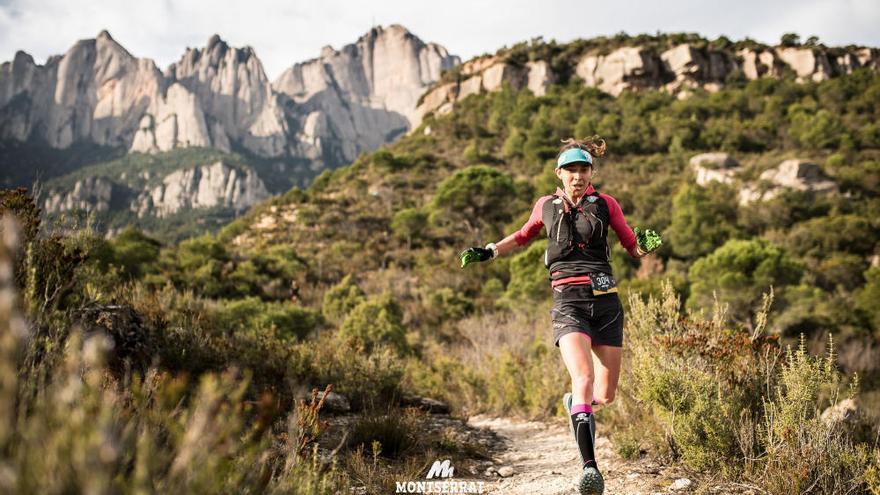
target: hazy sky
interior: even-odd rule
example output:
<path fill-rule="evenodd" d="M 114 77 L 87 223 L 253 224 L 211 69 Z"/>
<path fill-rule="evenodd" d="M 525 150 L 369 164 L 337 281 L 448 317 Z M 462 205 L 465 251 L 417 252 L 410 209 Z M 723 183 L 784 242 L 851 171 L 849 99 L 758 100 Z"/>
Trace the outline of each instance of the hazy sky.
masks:
<path fill-rule="evenodd" d="M 537 36 L 560 41 L 626 32 L 630 34 L 687 31 L 713 38 L 722 34 L 736 40 L 747 36 L 768 43 L 776 43 L 783 32 L 796 32 L 804 38 L 815 34 L 828 45 L 857 44 L 880 46 L 880 0 L 746 0 L 722 2 L 713 0 L 617 1 L 506 0 L 493 2 L 481 0 L 402 1 L 392 0 L 365 2 L 330 0 L 305 1 L 263 0 L 231 1 L 219 0 L 0 0 L 0 61 L 11 60 L 16 50 L 26 50 L 41 64 L 49 55 L 62 54 L 78 39 L 93 38 L 104 28 L 135 56 L 153 58 L 161 70 L 179 58 L 187 46 L 202 47 L 214 32 L 234 46 L 253 46 L 272 80 L 291 64 L 317 56 L 323 45 L 341 46 L 354 41 L 374 24 L 400 23 L 424 40 L 437 42 L 464 59 Z"/>

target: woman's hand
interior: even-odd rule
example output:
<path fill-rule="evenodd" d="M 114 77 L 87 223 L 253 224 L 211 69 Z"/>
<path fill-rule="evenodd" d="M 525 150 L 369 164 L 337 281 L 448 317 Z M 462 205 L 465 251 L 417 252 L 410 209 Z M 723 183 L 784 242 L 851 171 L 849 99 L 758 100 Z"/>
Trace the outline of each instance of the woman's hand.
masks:
<path fill-rule="evenodd" d="M 638 257 L 643 257 L 658 249 L 662 244 L 662 240 L 660 234 L 653 230 L 647 228 L 643 233 L 639 227 L 635 227 L 634 231 L 637 241 L 636 253 Z"/>
<path fill-rule="evenodd" d="M 473 262 L 483 262 L 492 259 L 497 253 L 493 243 L 484 248 L 480 247 L 472 247 L 464 251 L 460 254 L 461 268 L 463 268 Z"/>

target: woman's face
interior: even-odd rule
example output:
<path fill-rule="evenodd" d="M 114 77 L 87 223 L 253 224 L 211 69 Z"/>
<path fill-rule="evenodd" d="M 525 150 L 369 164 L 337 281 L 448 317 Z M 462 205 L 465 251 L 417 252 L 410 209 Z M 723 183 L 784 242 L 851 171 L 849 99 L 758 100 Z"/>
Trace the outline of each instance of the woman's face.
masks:
<path fill-rule="evenodd" d="M 589 164 L 580 162 L 578 163 L 573 163 L 562 168 L 556 169 L 556 174 L 562 181 L 564 190 L 569 193 L 576 195 L 582 195 L 586 190 L 591 180 L 593 172 L 593 167 Z"/>

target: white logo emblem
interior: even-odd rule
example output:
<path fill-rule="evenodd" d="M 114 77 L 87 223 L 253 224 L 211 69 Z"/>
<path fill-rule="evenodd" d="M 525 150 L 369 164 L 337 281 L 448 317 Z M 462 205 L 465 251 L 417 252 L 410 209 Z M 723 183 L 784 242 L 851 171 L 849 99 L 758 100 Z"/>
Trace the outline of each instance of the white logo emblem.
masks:
<path fill-rule="evenodd" d="M 587 414 L 583 412 L 579 413 L 578 412 L 577 419 L 580 420 L 585 420 L 587 416 Z"/>
<path fill-rule="evenodd" d="M 448 478 L 453 476 L 454 470 L 449 459 L 441 461 L 435 461 L 429 470 L 426 477 L 427 479 L 431 479 L 435 477 Z"/>
<path fill-rule="evenodd" d="M 451 479 L 454 474 L 454 470 L 449 459 L 434 461 L 426 476 L 427 480 L 409 481 L 395 481 L 396 488 L 395 493 L 424 494 L 454 493 L 461 494 L 485 494 L 485 483 L 481 481 L 462 479 Z M 432 480 L 432 478 L 442 478 L 442 480 Z"/>

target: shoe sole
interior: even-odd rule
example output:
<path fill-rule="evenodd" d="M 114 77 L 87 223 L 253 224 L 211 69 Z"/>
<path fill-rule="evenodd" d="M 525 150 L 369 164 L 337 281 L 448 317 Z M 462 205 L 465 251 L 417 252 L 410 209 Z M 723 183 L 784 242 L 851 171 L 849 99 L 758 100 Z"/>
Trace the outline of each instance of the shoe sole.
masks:
<path fill-rule="evenodd" d="M 579 484 L 579 491 L 580 495 L 602 495 L 604 492 L 604 480 L 600 472 L 596 469 L 592 467 L 589 467 L 585 469 Z"/>

